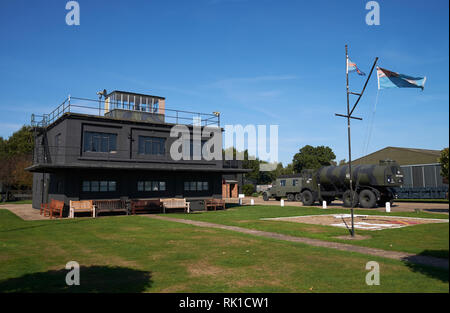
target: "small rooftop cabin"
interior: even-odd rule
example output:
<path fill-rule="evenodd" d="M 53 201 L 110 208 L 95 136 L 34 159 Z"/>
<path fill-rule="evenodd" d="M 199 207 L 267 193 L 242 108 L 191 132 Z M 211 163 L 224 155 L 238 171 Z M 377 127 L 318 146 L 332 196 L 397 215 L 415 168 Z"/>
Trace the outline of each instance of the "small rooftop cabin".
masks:
<path fill-rule="evenodd" d="M 119 91 L 114 91 L 105 96 L 105 117 L 121 118 L 153 122 L 157 122 L 164 123 L 165 109 L 165 98 L 161 97 L 141 94 Z"/>

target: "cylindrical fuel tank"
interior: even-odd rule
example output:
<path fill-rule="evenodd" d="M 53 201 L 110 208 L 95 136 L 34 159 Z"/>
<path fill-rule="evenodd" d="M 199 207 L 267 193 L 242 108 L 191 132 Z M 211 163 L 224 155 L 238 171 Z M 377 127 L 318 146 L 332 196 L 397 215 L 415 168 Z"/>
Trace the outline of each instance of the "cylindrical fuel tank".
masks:
<path fill-rule="evenodd" d="M 353 184 L 372 186 L 386 186 L 393 187 L 401 185 L 401 179 L 404 175 L 401 175 L 400 167 L 394 162 L 390 162 L 386 164 L 374 165 L 356 165 L 352 166 L 352 176 Z M 342 166 L 328 166 L 320 168 L 317 173 L 317 181 L 325 188 L 331 188 L 346 189 L 349 185 L 349 167 L 347 164 Z"/>

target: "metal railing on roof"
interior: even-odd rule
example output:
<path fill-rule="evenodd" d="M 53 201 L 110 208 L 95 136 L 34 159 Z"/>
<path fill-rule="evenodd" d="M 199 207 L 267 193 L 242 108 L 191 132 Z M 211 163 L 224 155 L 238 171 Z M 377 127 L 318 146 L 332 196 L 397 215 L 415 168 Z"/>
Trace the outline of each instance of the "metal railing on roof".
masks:
<path fill-rule="evenodd" d="M 116 110 L 135 112 L 139 112 L 164 116 L 164 123 L 189 125 L 210 126 L 220 127 L 220 113 L 204 113 L 164 108 L 162 111 L 148 111 L 148 108 L 141 107 L 134 105 L 132 108 L 131 105 L 125 106 L 121 103 L 117 103 L 113 101 L 108 101 L 109 110 L 105 106 L 106 100 L 99 100 L 69 96 L 65 100 L 52 111 L 50 113 L 41 115 L 32 114 L 31 119 L 31 125 L 35 127 L 46 127 L 67 113 L 76 113 L 94 116 L 108 117 L 109 116 L 104 114 Z"/>

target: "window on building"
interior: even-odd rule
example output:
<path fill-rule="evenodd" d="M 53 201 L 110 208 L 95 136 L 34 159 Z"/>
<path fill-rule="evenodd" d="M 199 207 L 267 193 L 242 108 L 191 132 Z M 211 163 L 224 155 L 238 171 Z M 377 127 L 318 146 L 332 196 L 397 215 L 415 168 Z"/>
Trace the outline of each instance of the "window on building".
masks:
<path fill-rule="evenodd" d="M 108 182 L 106 181 L 100 181 L 100 191 L 102 192 L 104 192 L 108 191 Z"/>
<path fill-rule="evenodd" d="M 185 181 L 184 184 L 184 190 L 187 191 L 208 191 L 209 189 L 209 185 L 207 181 Z"/>
<path fill-rule="evenodd" d="M 58 151 L 58 150 L 61 145 L 61 135 L 60 133 L 56 135 L 55 138 L 55 143 L 56 151 Z"/>
<path fill-rule="evenodd" d="M 189 144 L 189 151 L 187 151 L 187 148 L 182 150 L 182 154 L 184 159 L 194 160 L 194 152 L 197 154 L 195 159 L 201 159 L 202 157 L 202 151 L 204 146 L 207 141 L 208 140 L 203 140 L 199 141 L 197 140 L 185 139 L 183 143 L 182 148 L 187 147 Z M 194 147 L 195 147 L 196 152 L 194 151 Z"/>
<path fill-rule="evenodd" d="M 84 134 L 84 152 L 109 152 L 116 151 L 117 134 L 85 131 Z"/>
<path fill-rule="evenodd" d="M 114 181 L 108 181 L 108 190 L 109 192 L 116 191 L 116 182 Z"/>
<path fill-rule="evenodd" d="M 112 192 L 116 191 L 117 186 L 117 182 L 115 181 L 83 181 L 82 184 L 82 191 L 85 192 Z"/>
<path fill-rule="evenodd" d="M 58 180 L 57 185 L 57 192 L 59 193 L 63 193 L 64 189 L 63 181 L 62 180 Z"/>
<path fill-rule="evenodd" d="M 160 191 L 166 191 L 166 182 L 164 181 L 138 181 L 137 184 L 137 190 L 141 192 L 145 192 L 144 191 L 148 192 L 153 191 L 153 192 Z"/>
<path fill-rule="evenodd" d="M 98 192 L 99 190 L 99 182 L 97 181 L 91 181 L 91 186 L 90 184 L 91 188 L 90 191 L 93 192 Z"/>
<path fill-rule="evenodd" d="M 85 192 L 89 192 L 90 190 L 90 182 L 88 181 L 83 181 L 82 186 L 82 191 Z"/>
<path fill-rule="evenodd" d="M 145 112 L 148 111 L 148 105 L 146 101 L 147 101 L 146 99 L 148 98 L 144 97 L 142 100 L 141 104 L 140 105 L 140 110 Z"/>
<path fill-rule="evenodd" d="M 138 152 L 139 154 L 160 155 L 164 155 L 165 153 L 165 143 L 166 139 L 165 138 L 157 137 L 139 136 L 138 141 Z"/>

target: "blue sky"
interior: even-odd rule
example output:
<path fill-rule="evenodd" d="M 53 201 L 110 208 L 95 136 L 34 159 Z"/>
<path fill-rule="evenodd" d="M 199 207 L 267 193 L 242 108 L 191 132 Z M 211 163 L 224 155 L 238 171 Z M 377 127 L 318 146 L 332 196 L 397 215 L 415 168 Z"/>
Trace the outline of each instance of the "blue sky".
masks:
<path fill-rule="evenodd" d="M 221 111 L 223 124 L 279 124 L 279 160 L 286 164 L 299 149 L 306 144 L 331 146 L 339 160 L 347 157 L 347 131 L 345 119 L 335 117 L 333 113 L 344 113 L 346 106 L 345 81 L 345 44 L 349 44 L 349 56 L 367 74 L 375 57 L 379 57 L 379 66 L 411 76 L 427 76 L 426 89 L 393 89 L 380 91 L 375 113 L 376 79 L 374 74 L 356 111 L 365 120 L 352 122 L 353 158 L 389 146 L 441 149 L 449 144 L 449 1 L 380 1 L 380 26 L 369 26 L 365 24 L 366 1 L 295 1 L 243 0 L 125 1 L 80 0 L 81 15 L 80 26 L 65 25 L 65 1 L 43 1 L 1 0 L 0 5 L 0 93 L 0 136 L 7 137 L 30 120 L 31 113 L 48 113 L 69 94 L 82 97 L 96 98 L 95 92 L 105 88 L 109 91 L 116 89 L 165 96 L 167 108 L 206 112 Z M 350 77 L 351 90 L 359 92 L 365 79 L 353 73 Z M 367 149 L 367 133 L 370 128 L 372 134 Z"/>

